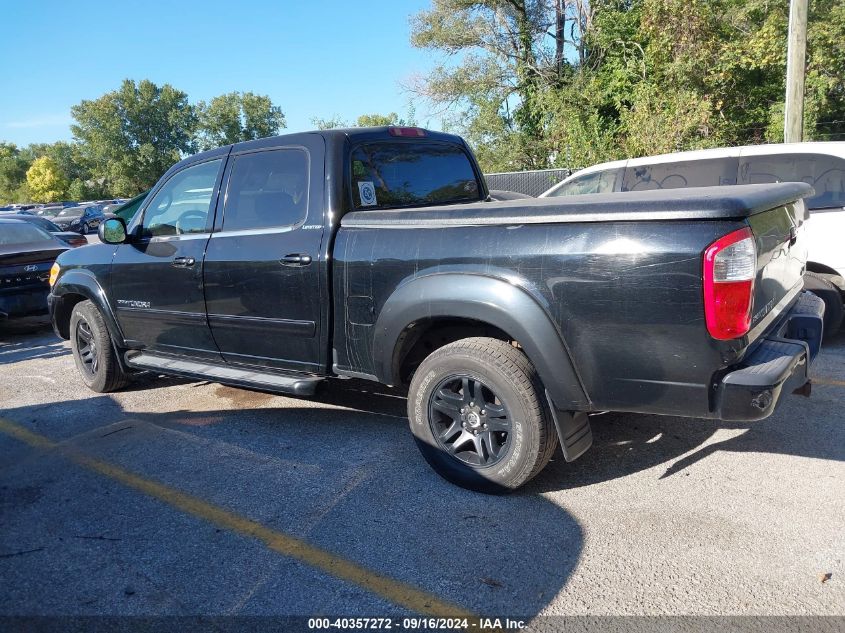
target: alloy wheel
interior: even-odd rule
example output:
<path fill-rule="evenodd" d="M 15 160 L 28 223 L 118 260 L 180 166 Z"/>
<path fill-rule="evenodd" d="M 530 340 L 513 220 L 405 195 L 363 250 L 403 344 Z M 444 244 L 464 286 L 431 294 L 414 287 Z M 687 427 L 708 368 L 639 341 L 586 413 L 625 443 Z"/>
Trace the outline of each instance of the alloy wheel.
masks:
<path fill-rule="evenodd" d="M 506 456 L 512 423 L 508 410 L 490 387 L 474 377 L 463 375 L 447 377 L 434 389 L 429 401 L 429 420 L 433 434 L 441 449 L 460 461 L 475 467 L 490 467 Z"/>
<path fill-rule="evenodd" d="M 75 336 L 76 340 L 77 352 L 84 369 L 89 376 L 93 376 L 97 373 L 99 366 L 99 355 L 97 345 L 89 323 L 84 319 L 80 319 L 77 325 Z"/>

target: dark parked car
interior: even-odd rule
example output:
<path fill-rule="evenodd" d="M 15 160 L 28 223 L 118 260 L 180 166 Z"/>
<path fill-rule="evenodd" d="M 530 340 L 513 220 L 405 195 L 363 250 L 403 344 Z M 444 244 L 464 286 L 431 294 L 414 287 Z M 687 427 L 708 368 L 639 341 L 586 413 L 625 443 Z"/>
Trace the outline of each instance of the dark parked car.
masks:
<path fill-rule="evenodd" d="M 115 217 L 119 217 L 127 224 L 131 221 L 150 191 L 148 190 L 129 200 L 119 204 L 109 205 L 104 209 L 104 215 L 106 219 Z"/>
<path fill-rule="evenodd" d="M 49 290 L 48 280 L 51 268 L 57 256 L 69 249 L 69 246 L 49 233 L 29 222 L 2 216 L 0 220 L 0 319 L 42 314 L 47 312 L 47 297 Z"/>
<path fill-rule="evenodd" d="M 120 219 L 107 220 L 100 230 L 101 244 L 66 252 L 58 260 L 50 301 L 54 328 L 71 346 L 82 381 L 97 393 L 119 389 L 133 370 L 178 375 L 303 396 L 331 377 L 352 377 L 407 387 L 410 430 L 425 459 L 446 479 L 470 488 L 497 492 L 522 486 L 548 463 L 559 440 L 567 462 L 581 456 L 592 444 L 589 412 L 626 411 L 740 421 L 760 420 L 773 412 L 781 396 L 805 385 L 822 336 L 823 302 L 803 289 L 807 184 L 787 183 L 490 202 L 486 182 L 467 144 L 460 137 L 416 128 L 384 127 L 296 134 L 239 143 L 186 158 L 166 172 L 128 226 Z"/>
<path fill-rule="evenodd" d="M 105 218 L 102 212 L 98 206 L 94 205 L 85 207 L 69 207 L 62 210 L 51 220 L 64 231 L 68 230 L 78 232 L 83 235 L 88 234 L 91 229 L 96 229 Z"/>
<path fill-rule="evenodd" d="M 64 208 L 63 206 L 59 205 L 48 205 L 36 210 L 36 215 L 43 218 L 51 219 L 60 213 Z"/>
<path fill-rule="evenodd" d="M 72 247 L 86 246 L 88 243 L 87 239 L 82 235 L 76 232 L 68 231 L 63 231 L 55 224 L 46 218 L 35 215 L 15 214 L 10 214 L 1 216 L 5 218 L 24 220 L 50 233 Z"/>

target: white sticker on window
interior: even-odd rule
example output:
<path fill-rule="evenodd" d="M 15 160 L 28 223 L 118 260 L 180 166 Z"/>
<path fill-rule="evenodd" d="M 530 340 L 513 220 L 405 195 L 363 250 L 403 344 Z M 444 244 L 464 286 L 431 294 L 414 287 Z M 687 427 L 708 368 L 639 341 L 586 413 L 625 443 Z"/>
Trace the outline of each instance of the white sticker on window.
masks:
<path fill-rule="evenodd" d="M 378 204 L 377 202 L 375 189 L 373 183 L 370 181 L 359 181 L 358 183 L 361 206 L 374 206 Z"/>

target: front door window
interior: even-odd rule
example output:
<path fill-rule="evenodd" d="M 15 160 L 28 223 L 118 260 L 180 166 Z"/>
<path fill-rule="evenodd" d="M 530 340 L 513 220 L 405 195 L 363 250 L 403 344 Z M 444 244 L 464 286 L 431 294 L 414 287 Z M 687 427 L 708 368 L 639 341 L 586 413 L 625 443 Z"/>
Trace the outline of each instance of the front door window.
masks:
<path fill-rule="evenodd" d="M 145 209 L 142 224 L 142 236 L 149 237 L 179 235 L 189 233 L 202 233 L 208 230 L 212 194 L 221 162 L 217 159 L 189 167 L 173 175 L 158 191 Z"/>

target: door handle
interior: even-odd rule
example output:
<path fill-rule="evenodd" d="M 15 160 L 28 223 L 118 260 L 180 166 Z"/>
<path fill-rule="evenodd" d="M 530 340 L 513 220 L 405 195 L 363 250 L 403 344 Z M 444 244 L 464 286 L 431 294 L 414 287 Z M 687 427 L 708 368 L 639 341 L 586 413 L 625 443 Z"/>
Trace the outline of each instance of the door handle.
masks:
<path fill-rule="evenodd" d="M 311 256 L 303 254 L 290 254 L 285 256 L 280 259 L 280 263 L 285 266 L 305 266 L 310 264 L 312 260 Z"/>
<path fill-rule="evenodd" d="M 195 259 L 192 257 L 177 257 L 172 260 L 172 266 L 177 267 L 192 267 L 195 263 Z"/>

